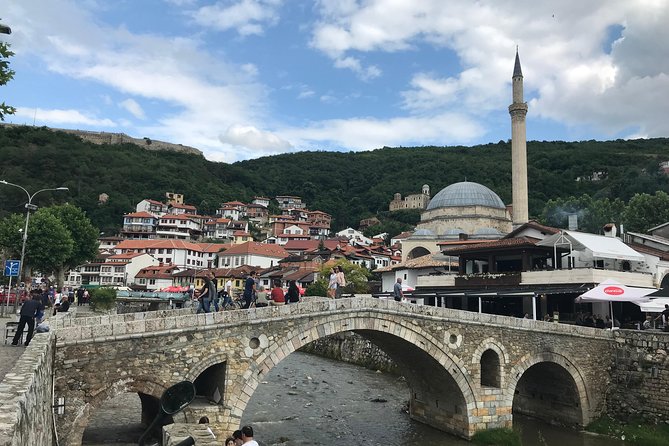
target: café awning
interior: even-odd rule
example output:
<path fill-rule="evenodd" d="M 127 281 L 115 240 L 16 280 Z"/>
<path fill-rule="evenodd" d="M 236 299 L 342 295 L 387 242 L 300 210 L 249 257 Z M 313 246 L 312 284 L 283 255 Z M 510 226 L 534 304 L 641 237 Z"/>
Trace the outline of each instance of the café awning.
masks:
<path fill-rule="evenodd" d="M 648 288 L 633 287 L 624 285 L 616 281 L 610 279 L 603 282 L 596 287 L 578 296 L 575 301 L 576 303 L 593 302 L 629 302 L 638 303 L 651 301 L 651 298 L 647 297 L 650 294 L 657 291 L 656 289 Z"/>
<path fill-rule="evenodd" d="M 659 313 L 665 310 L 665 305 L 669 305 L 669 298 L 655 298 L 647 302 L 642 302 L 637 304 L 642 312 L 652 312 Z"/>
<path fill-rule="evenodd" d="M 591 251 L 593 257 L 600 258 L 635 261 L 642 261 L 645 259 L 643 255 L 632 249 L 616 237 L 610 237 L 574 231 L 564 231 L 550 236 L 537 243 L 537 246 L 564 247 L 577 251 L 587 250 Z"/>

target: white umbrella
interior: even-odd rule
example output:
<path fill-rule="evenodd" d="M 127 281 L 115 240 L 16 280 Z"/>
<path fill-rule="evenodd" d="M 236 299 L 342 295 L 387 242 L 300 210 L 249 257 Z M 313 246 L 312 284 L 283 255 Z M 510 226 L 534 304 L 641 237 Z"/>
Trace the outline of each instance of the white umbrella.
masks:
<path fill-rule="evenodd" d="M 627 286 L 613 280 L 609 279 L 599 285 L 576 298 L 575 302 L 579 303 L 586 302 L 609 302 L 610 306 L 611 317 L 612 325 L 614 319 L 612 302 L 630 302 L 638 304 L 645 302 L 650 302 L 652 298 L 646 297 L 650 294 L 657 291 L 657 289 L 633 287 Z"/>

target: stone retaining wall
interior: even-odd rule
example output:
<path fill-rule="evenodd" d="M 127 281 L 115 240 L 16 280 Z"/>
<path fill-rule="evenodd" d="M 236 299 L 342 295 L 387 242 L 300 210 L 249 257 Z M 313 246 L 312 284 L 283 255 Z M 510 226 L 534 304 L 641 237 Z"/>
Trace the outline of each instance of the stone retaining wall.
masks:
<path fill-rule="evenodd" d="M 669 333 L 620 330 L 615 332 L 616 354 L 614 365 L 611 371 L 613 385 L 607 399 L 607 412 L 616 418 L 626 420 L 631 418 L 640 417 L 651 423 L 669 422 Z"/>
<path fill-rule="evenodd" d="M 379 370 L 391 373 L 398 373 L 397 366 L 387 354 L 371 342 L 358 334 L 349 332 L 334 335 L 319 339 L 300 349 L 300 351 L 313 354 L 324 357 L 358 365 L 374 370 Z"/>
<path fill-rule="evenodd" d="M 55 337 L 53 333 L 36 334 L 32 341 L 15 365 L 0 384 L 0 446 L 51 446 L 54 442 L 54 435 L 52 411 L 53 402 L 52 393 Z"/>

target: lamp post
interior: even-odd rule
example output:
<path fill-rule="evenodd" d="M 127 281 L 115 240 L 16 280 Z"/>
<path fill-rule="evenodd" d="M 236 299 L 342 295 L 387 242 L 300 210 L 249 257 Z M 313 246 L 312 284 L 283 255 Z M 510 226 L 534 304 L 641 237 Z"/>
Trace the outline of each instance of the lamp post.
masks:
<path fill-rule="evenodd" d="M 25 251 L 28 234 L 28 226 L 31 211 L 35 211 L 39 208 L 32 203 L 33 198 L 38 194 L 45 191 L 69 191 L 69 188 L 65 187 L 49 188 L 41 189 L 32 194 L 31 194 L 22 186 L 2 180 L 0 180 L 0 184 L 16 187 L 24 191 L 28 197 L 28 201 L 25 205 L 26 211 L 26 215 L 25 226 L 23 232 L 23 236 L 21 254 L 19 268 L 19 279 L 21 281 L 24 264 Z M 15 311 L 18 306 L 18 293 L 14 305 Z"/>

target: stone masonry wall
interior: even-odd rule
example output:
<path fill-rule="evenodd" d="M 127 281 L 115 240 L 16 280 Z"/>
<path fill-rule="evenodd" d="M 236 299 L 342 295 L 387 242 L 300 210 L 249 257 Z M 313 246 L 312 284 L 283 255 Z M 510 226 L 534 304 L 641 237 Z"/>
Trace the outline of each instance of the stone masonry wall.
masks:
<path fill-rule="evenodd" d="M 370 369 L 393 373 L 398 373 L 397 366 L 387 354 L 373 343 L 361 336 L 351 332 L 346 332 L 319 339 L 307 345 L 299 350 L 301 351 L 362 366 Z"/>
<path fill-rule="evenodd" d="M 612 386 L 607 399 L 607 412 L 616 418 L 624 420 L 641 417 L 652 423 L 664 422 L 669 423 L 669 333 L 619 330 L 615 332 L 616 351 L 615 360 L 612 370 Z"/>
<path fill-rule="evenodd" d="M 0 446 L 52 446 L 54 437 L 52 410 L 52 393 L 53 359 L 56 339 L 52 332 L 36 335 L 12 369 L 5 377 L 0 386 Z"/>

